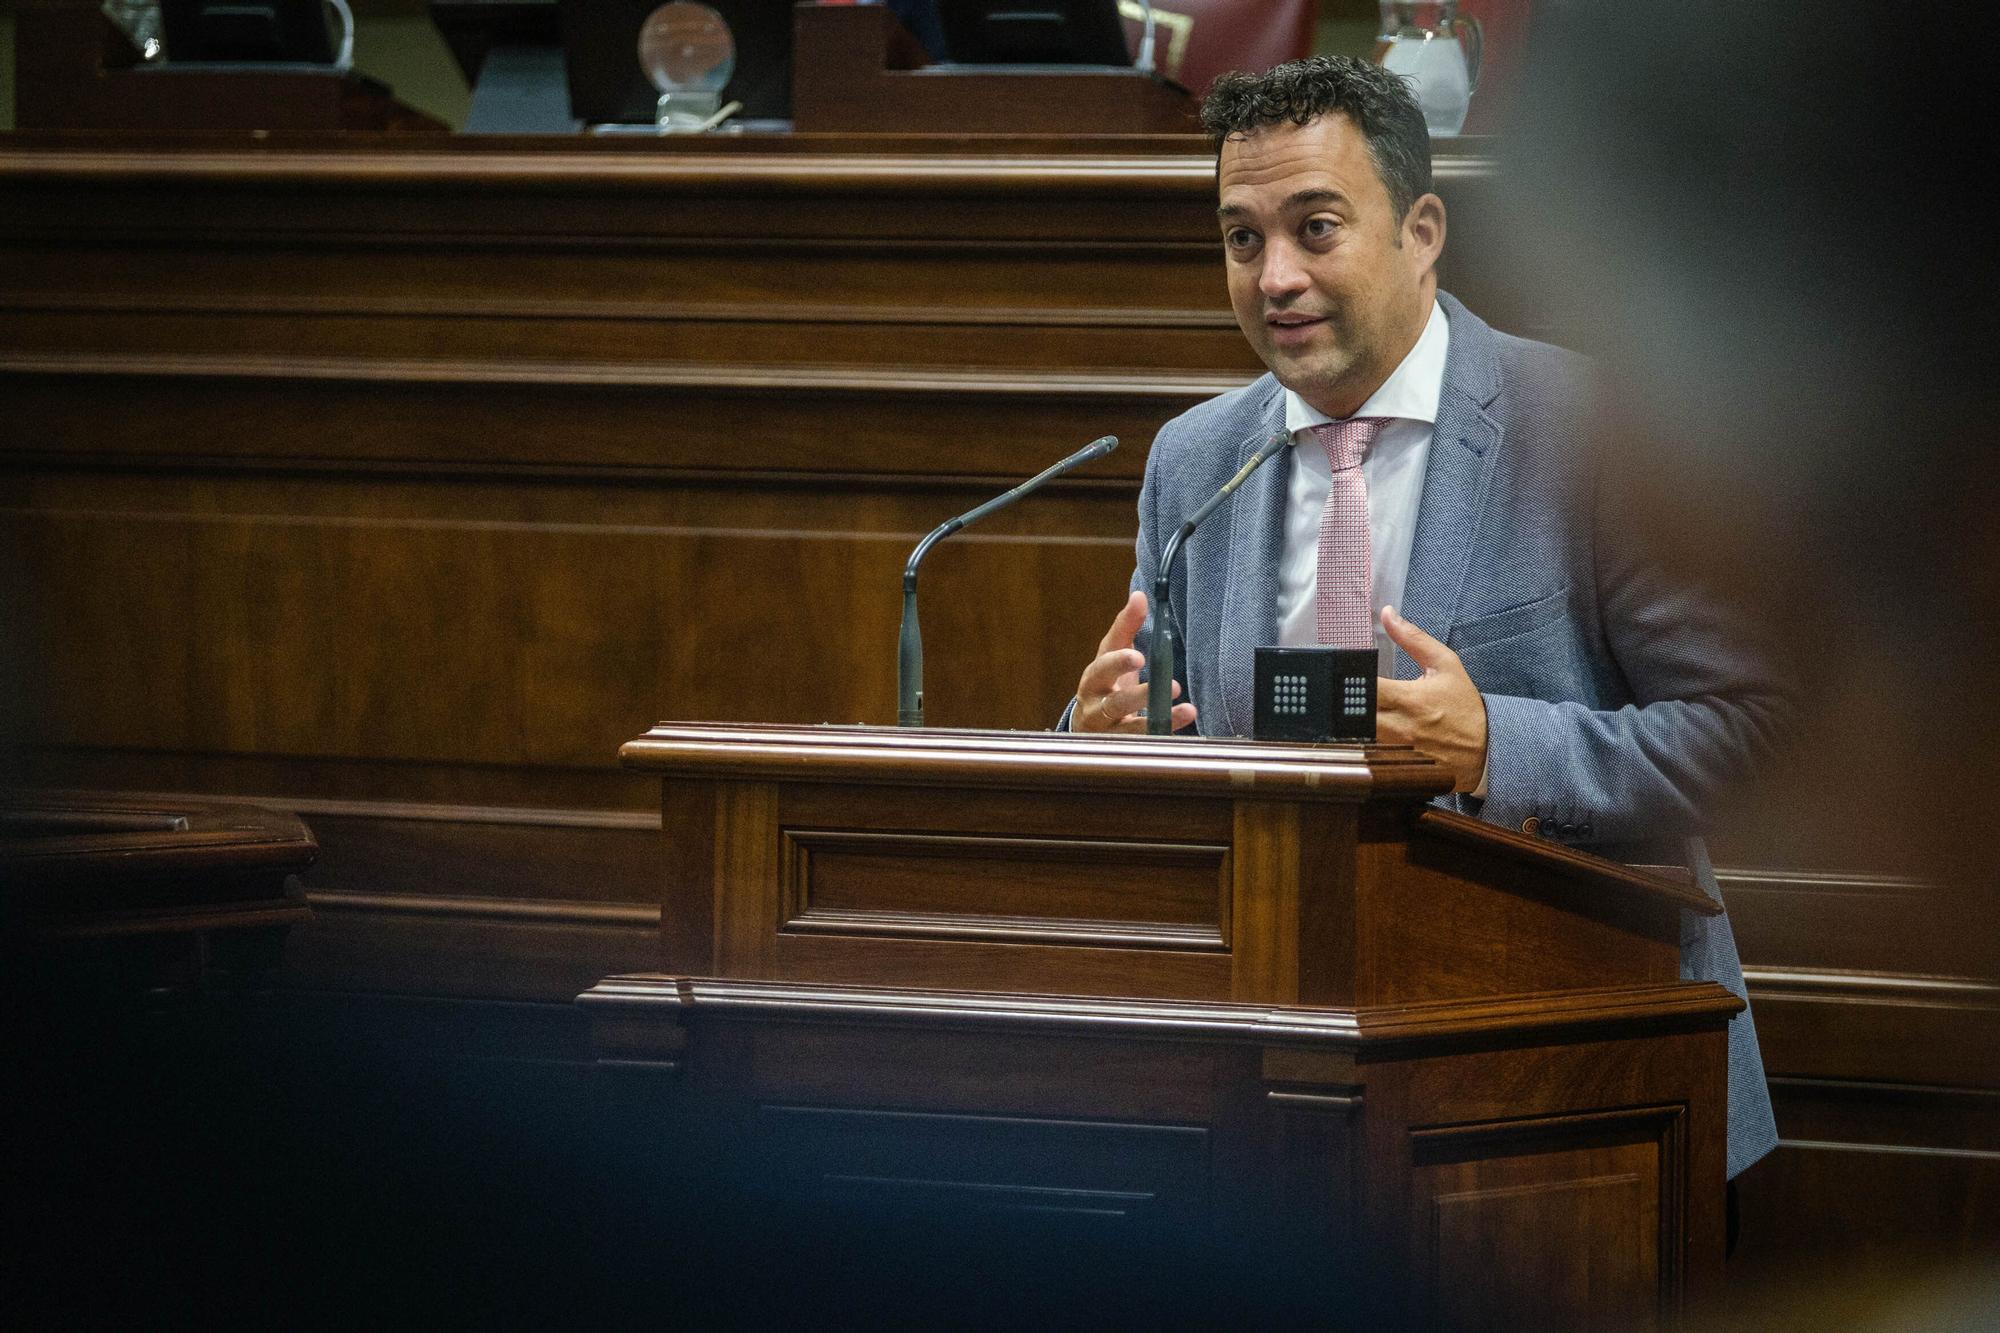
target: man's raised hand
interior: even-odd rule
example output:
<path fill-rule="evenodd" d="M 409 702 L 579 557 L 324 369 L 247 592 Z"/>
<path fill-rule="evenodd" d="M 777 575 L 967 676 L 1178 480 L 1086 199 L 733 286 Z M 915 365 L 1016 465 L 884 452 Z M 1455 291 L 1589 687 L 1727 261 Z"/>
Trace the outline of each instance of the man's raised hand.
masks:
<path fill-rule="evenodd" d="M 1485 701 L 1455 652 L 1389 607 L 1382 608 L 1381 622 L 1389 637 L 1424 671 L 1414 682 L 1382 678 L 1377 683 L 1377 738 L 1381 743 L 1413 745 L 1445 763 L 1456 776 L 1456 791 L 1468 792 L 1476 790 L 1486 769 L 1487 725 Z"/>
<path fill-rule="evenodd" d="M 1147 720 L 1141 715 L 1146 703 L 1147 685 L 1138 678 L 1146 659 L 1134 646 L 1137 633 L 1146 620 L 1148 605 L 1144 592 L 1133 591 L 1098 646 L 1098 655 L 1081 675 L 1076 692 L 1076 704 L 1069 719 L 1072 732 L 1145 732 Z M 1173 705 L 1170 730 L 1178 731 L 1194 723 L 1197 711 L 1190 702 Z M 1181 692 L 1177 681 L 1172 688 L 1177 699 Z"/>

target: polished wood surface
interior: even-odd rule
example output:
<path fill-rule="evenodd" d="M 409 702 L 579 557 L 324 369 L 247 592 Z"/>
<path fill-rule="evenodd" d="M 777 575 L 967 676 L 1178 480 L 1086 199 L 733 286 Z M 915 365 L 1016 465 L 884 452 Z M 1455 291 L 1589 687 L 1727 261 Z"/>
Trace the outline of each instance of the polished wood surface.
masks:
<path fill-rule="evenodd" d="M 1058 1218 L 1090 1234 L 1103 1292 L 1130 1291 L 1128 1264 L 1232 1256 L 1202 1279 L 1220 1310 L 1319 1312 L 1336 1324 L 1421 1328 L 1656 1326 L 1712 1291 L 1720 1271 L 1727 1019 L 1741 1003 L 1717 985 L 1679 981 L 1678 944 L 1690 887 L 1428 808 L 1449 775 L 1409 749 L 882 729 L 664 724 L 624 748 L 627 764 L 662 775 L 665 802 L 663 938 L 674 972 L 609 979 L 583 995 L 606 1072 L 652 1081 L 641 1130 L 685 1149 L 669 1172 L 699 1196 L 767 1199 L 781 1217 L 855 1208 L 876 1229 L 976 1227 L 1035 1254 L 1060 1283 L 1092 1281 L 1043 1228 Z M 855 1262 L 866 1271 L 900 1253 L 860 1243 Z M 963 1297 L 939 1301 L 939 1318 L 974 1315 Z"/>
<path fill-rule="evenodd" d="M 81 792 L 0 790 L 0 925 L 14 946 L 32 951 L 60 940 L 130 941 L 143 937 L 182 937 L 194 951 L 210 933 L 281 930 L 309 917 L 295 878 L 317 859 L 318 845 L 298 818 L 248 804 L 180 799 L 145 800 Z"/>

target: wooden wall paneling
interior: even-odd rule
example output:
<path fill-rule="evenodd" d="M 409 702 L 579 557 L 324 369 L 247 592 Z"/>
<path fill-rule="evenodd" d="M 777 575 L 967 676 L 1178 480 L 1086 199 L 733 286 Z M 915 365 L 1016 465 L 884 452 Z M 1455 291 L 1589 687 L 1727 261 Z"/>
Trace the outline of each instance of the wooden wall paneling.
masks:
<path fill-rule="evenodd" d="M 35 746 L 518 764 L 608 764 L 609 746 L 655 715 L 847 720 L 886 716 L 896 547 L 1086 437 L 1116 430 L 1128 447 L 1066 492 L 1095 506 L 1079 530 L 1045 503 L 961 539 L 932 565 L 935 720 L 1041 726 L 1058 710 L 1123 583 L 1141 442 L 1166 415 L 1255 373 L 1223 300 L 1208 203 L 1211 170 L 1197 141 L 758 141 L 667 156 L 609 144 L 288 141 L 240 151 L 194 140 L 125 151 L 110 143 L 27 136 L 0 152 L 0 190 L 13 206 L 0 272 L 9 317 L 0 344 L 12 465 L 39 493 L 22 516 L 26 587 L 51 591 L 19 629 L 46 659 L 25 668 Z M 535 530 L 553 489 L 519 488 L 532 504 L 467 505 L 501 478 L 557 477 L 606 510 L 660 498 L 628 523 L 693 531 L 628 533 L 593 515 Z M 957 645 L 993 641 L 966 613 L 982 596 L 991 614 L 1025 629 L 1000 661 L 967 660 Z M 123 589 L 128 628 L 54 609 L 78 586 Z M 148 498 L 105 504 L 124 482 L 175 479 Z M 289 630 L 217 612 L 272 605 Z M 138 708 L 139 679 L 165 687 L 168 709 Z M 1468 158 L 1451 169 L 1476 194 L 1489 166 Z M 294 478 L 282 499 L 255 478 Z M 175 580 L 174 596 L 130 597 Z"/>
<path fill-rule="evenodd" d="M 31 735 L 37 743 L 538 765 L 606 763 L 622 741 L 665 716 L 843 721 L 886 720 L 893 710 L 898 573 L 919 528 L 884 532 L 816 530 L 812 522 L 838 522 L 839 497 L 802 498 L 803 524 L 755 528 L 775 506 L 718 497 L 710 523 L 597 523 L 487 517 L 373 517 L 366 486 L 347 488 L 360 514 L 208 513 L 202 499 L 232 487 L 188 484 L 195 511 L 45 508 L 7 515 L 20 583 L 17 630 L 47 664 L 27 682 Z M 924 619 L 936 650 L 930 686 L 938 720 L 1028 726 L 1052 723 L 1101 629 L 1099 607 L 1118 604 L 1130 559 L 1127 539 L 1081 535 L 1064 543 L 1030 539 L 997 528 L 963 535 L 930 564 Z M 1053 663 L 1043 637 L 989 635 L 1000 617 L 1060 634 L 1069 660 Z M 129 594 L 72 604 L 64 590 L 80 582 Z M 933 504 L 941 517 L 959 503 L 963 488 Z M 983 661 L 952 645 L 987 644 Z M 1096 589 L 1088 605 L 1065 592 Z"/>
<path fill-rule="evenodd" d="M 1870 867 L 1827 871 L 1758 869 L 1724 872 L 1724 885 L 1743 955 L 1780 1133 L 1779 1147 L 1740 1179 L 1744 1234 L 1735 1272 L 1746 1288 L 1779 1290 L 1837 1271 L 1848 1284 L 1905 1282 L 1918 1269 L 1945 1271 L 2000 1255 L 2000 966 L 1992 941 L 1962 927 L 1977 916 L 1955 906 L 1976 887 L 1917 881 Z"/>
<path fill-rule="evenodd" d="M 39 786 L 99 790 L 120 787 L 138 794 L 201 791 L 255 798 L 261 803 L 307 814 L 379 815 L 423 805 L 506 820 L 521 811 L 559 821 L 572 811 L 644 814 L 658 808 L 657 785 L 620 772 L 570 768 L 411 763 L 298 756 L 240 755 L 49 746 L 9 756 L 17 773 Z"/>
<path fill-rule="evenodd" d="M 283 982 L 296 990 L 373 993 L 505 1002 L 567 1003 L 606 968 L 656 968 L 659 958 L 657 908 L 447 898 L 330 894 L 308 896 L 315 918 L 288 941 Z"/>
<path fill-rule="evenodd" d="M 1995 1090 L 1779 1076 L 1773 1079 L 1773 1095 L 1784 1139 L 1772 1157 L 1752 1168 L 1742 1181 L 1743 1237 L 1739 1260 L 1745 1282 L 1791 1283 L 1804 1274 L 1838 1265 L 1850 1274 L 1889 1280 L 1916 1270 L 1993 1262 L 2000 1252 L 2000 1093 Z"/>
<path fill-rule="evenodd" d="M 601 976 L 605 966 L 650 968 L 660 963 L 660 893 L 649 867 L 660 837 L 657 817 L 638 812 L 351 803 L 314 816 L 335 852 L 307 882 L 314 920 L 287 942 L 283 980 L 293 989 L 451 996 L 469 999 L 561 1003 L 574 996 L 577 978 Z"/>

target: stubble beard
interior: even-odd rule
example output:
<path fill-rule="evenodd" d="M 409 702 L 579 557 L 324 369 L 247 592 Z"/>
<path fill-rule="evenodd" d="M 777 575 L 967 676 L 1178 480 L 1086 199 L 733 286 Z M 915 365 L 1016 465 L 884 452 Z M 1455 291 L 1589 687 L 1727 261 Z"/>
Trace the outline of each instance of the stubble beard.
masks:
<path fill-rule="evenodd" d="M 1359 350 L 1345 335 L 1347 331 L 1328 320 L 1322 331 L 1335 335 L 1323 346 L 1300 349 L 1300 355 L 1275 346 L 1267 347 L 1266 363 L 1281 385 L 1320 410 L 1319 403 L 1341 400 L 1363 359 Z"/>

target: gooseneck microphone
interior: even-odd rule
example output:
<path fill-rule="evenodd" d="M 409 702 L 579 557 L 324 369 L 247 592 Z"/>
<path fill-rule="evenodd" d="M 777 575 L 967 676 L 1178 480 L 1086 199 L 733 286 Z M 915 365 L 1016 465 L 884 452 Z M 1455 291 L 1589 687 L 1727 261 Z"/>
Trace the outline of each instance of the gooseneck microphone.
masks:
<path fill-rule="evenodd" d="M 1049 481 L 1089 461 L 1109 455 L 1120 443 L 1114 435 L 1100 438 L 1019 485 L 934 529 L 912 551 L 903 574 L 903 607 L 899 638 L 898 683 L 898 726 L 919 727 L 924 725 L 922 694 L 922 645 L 917 608 L 918 568 L 928 551 L 938 542 L 983 517 L 1031 493 Z"/>
<path fill-rule="evenodd" d="M 1176 665 L 1176 645 L 1169 614 L 1169 584 L 1172 567 L 1183 543 L 1252 473 L 1293 441 L 1287 432 L 1276 432 L 1244 465 L 1169 538 L 1162 555 L 1153 588 L 1150 610 L 1153 622 L 1148 649 L 1147 732 L 1153 735 L 1167 735 L 1171 732 L 1172 683 Z"/>

